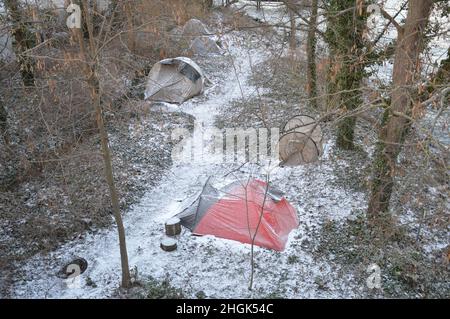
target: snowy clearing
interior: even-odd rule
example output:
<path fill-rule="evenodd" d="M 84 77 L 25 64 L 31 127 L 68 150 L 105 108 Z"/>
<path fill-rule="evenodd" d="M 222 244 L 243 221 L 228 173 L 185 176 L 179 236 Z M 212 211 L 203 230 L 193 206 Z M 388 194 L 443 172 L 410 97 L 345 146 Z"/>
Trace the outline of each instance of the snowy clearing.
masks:
<path fill-rule="evenodd" d="M 165 221 L 180 211 L 183 202 L 200 191 L 207 177 L 211 175 L 219 177 L 229 172 L 233 165 L 215 164 L 174 165 L 159 184 L 144 195 L 139 204 L 134 205 L 126 214 L 124 220 L 126 230 L 130 267 L 136 266 L 140 277 L 151 276 L 162 279 L 169 275 L 171 284 L 177 287 L 187 288 L 192 297 L 201 290 L 209 297 L 243 297 L 268 296 L 276 291 L 284 297 L 324 297 L 343 296 L 350 297 L 354 294 L 347 284 L 348 278 L 343 278 L 334 273 L 330 264 L 325 261 L 317 262 L 310 254 L 302 252 L 301 244 L 308 236 L 305 229 L 318 228 L 326 219 L 346 218 L 354 208 L 364 208 L 363 194 L 348 192 L 338 188 L 327 187 L 333 176 L 325 158 L 322 163 L 296 168 L 279 168 L 271 174 L 271 182 L 286 192 L 288 198 L 296 208 L 301 219 L 300 228 L 291 233 L 291 239 L 286 250 L 282 253 L 256 248 L 256 260 L 257 266 L 254 292 L 247 291 L 250 266 L 249 256 L 251 246 L 210 236 L 194 237 L 184 230 L 179 240 L 177 251 L 170 253 L 162 251 L 159 246 Z M 108 229 L 67 244 L 47 256 L 36 255 L 23 267 L 22 273 L 26 274 L 14 287 L 14 297 L 81 298 L 100 298 L 113 294 L 120 281 L 120 260 L 117 245 L 117 234 L 115 229 Z M 168 107 L 189 113 L 207 126 L 212 125 L 219 108 L 227 106 L 231 101 L 254 93 L 254 89 L 246 83 L 251 71 L 248 62 L 249 54 L 254 64 L 264 60 L 264 52 L 251 46 L 257 47 L 257 40 L 242 33 L 235 33 L 226 38 L 225 42 L 230 52 L 229 58 L 237 68 L 237 78 L 231 62 L 222 79 L 211 79 L 223 84 L 207 90 L 207 94 L 193 99 L 181 105 Z M 55 276 L 61 264 L 74 256 L 80 256 L 88 260 L 89 266 L 87 271 L 79 277 L 80 288 L 76 288 Z M 264 176 L 261 168 L 248 166 L 235 173 L 244 177 L 251 173 L 256 176 Z M 333 284 L 326 290 L 320 290 L 315 282 L 318 276 Z M 97 287 L 87 286 L 85 280 L 89 276 Z M 289 258 L 293 253 L 299 257 L 293 265 Z M 241 47 L 238 42 L 244 42 L 250 45 L 248 50 Z"/>
<path fill-rule="evenodd" d="M 317 163 L 294 167 L 270 167 L 253 164 L 219 163 L 212 159 L 201 162 L 174 162 L 156 185 L 147 180 L 141 181 L 146 190 L 143 196 L 123 214 L 130 267 L 139 282 L 150 278 L 169 281 L 171 286 L 182 289 L 186 297 L 196 298 L 200 294 L 208 298 L 356 298 L 373 296 L 366 286 L 366 281 L 344 267 L 331 252 L 321 255 L 315 251 L 328 226 L 357 220 L 367 208 L 367 192 L 358 183 L 365 181 L 351 179 L 366 169 L 366 160 L 349 160 L 348 154 L 336 151 L 334 139 L 328 134 L 324 134 L 324 154 Z M 289 202 L 296 208 L 300 223 L 299 227 L 291 233 L 285 250 L 281 252 L 255 247 L 255 275 L 253 291 L 248 290 L 250 274 L 250 245 L 211 236 L 193 236 L 185 227 L 177 240 L 177 250 L 165 253 L 160 247 L 160 242 L 164 237 L 164 223 L 192 202 L 210 176 L 214 176 L 214 183 L 221 186 L 233 181 L 251 176 L 263 179 L 269 170 L 270 183 L 284 192 Z M 47 254 L 37 254 L 19 265 L 9 294 L 14 298 L 100 298 L 115 297 L 121 281 L 121 270 L 117 231 L 114 226 L 91 231 Z M 254 67 L 272 58 L 273 50 L 284 56 L 289 52 L 282 43 L 272 43 L 273 38 L 256 36 L 252 30 L 235 30 L 216 37 L 223 47 L 224 55 L 198 58 L 198 62 L 211 82 L 200 96 L 195 97 L 182 104 L 156 103 L 147 106 L 162 113 L 183 112 L 191 115 L 202 131 L 211 128 L 232 108 L 234 102 L 259 98 L 265 91 L 252 85 L 251 78 L 255 71 Z M 256 12 L 252 1 L 240 1 L 232 7 L 236 10 L 244 10 L 249 16 L 271 24 L 288 26 L 289 18 L 285 7 L 277 3 L 263 3 L 263 11 Z M 56 277 L 60 267 L 75 257 L 85 258 L 89 264 L 85 273 L 73 279 L 66 280 Z M 448 111 L 437 123 L 436 137 L 444 144 L 448 143 Z M 392 64 L 388 62 L 377 67 L 374 77 L 382 83 L 391 78 Z M 441 237 L 424 240 L 424 246 L 431 254 L 447 246 Z M 432 45 L 432 54 L 437 60 L 445 48 L 443 40 Z M 402 224 L 417 224 L 416 211 L 399 218 Z M 128 134 L 133 137 L 140 135 L 139 127 L 130 125 Z M 373 145 L 364 148 L 361 153 L 370 158 L 374 149 Z M 140 147 L 152 149 L 155 143 L 140 141 Z M 372 263 L 370 257 L 361 262 L 360 268 L 365 269 Z M 431 124 L 436 111 L 432 111 L 424 120 Z M 112 132 L 110 139 L 113 149 L 118 140 Z M 284 35 L 284 28 L 275 28 L 278 35 Z M 305 35 L 299 31 L 298 40 L 301 44 Z M 439 196 L 439 192 L 431 189 L 431 196 Z M 387 5 L 395 7 L 389 0 Z M 299 55 L 305 57 L 301 49 Z M 185 142 L 190 143 L 195 136 Z"/>

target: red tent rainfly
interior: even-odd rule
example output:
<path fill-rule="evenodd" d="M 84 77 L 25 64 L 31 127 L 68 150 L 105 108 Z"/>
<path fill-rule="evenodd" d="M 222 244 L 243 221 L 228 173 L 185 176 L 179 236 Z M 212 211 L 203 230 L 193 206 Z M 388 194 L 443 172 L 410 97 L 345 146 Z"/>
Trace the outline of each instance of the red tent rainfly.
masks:
<path fill-rule="evenodd" d="M 193 204 L 177 215 L 182 225 L 188 228 L 196 235 L 213 235 L 217 237 L 229 239 L 251 244 L 256 231 L 255 245 L 280 251 L 284 250 L 289 234 L 292 230 L 298 227 L 299 221 L 295 210 L 291 204 L 283 197 L 281 192 L 268 185 L 264 181 L 256 179 L 246 181 L 234 182 L 220 189 L 213 187 L 208 180 L 199 196 Z"/>

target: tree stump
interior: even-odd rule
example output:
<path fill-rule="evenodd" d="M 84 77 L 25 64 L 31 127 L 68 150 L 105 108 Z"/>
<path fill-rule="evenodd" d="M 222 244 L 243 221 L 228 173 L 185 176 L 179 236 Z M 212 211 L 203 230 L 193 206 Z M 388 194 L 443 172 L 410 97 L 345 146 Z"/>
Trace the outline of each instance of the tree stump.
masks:
<path fill-rule="evenodd" d="M 167 252 L 173 251 L 177 249 L 177 243 L 175 239 L 171 238 L 165 238 L 161 241 L 160 245 L 161 249 Z"/>
<path fill-rule="evenodd" d="M 176 217 L 174 217 L 170 219 L 165 223 L 165 232 L 167 236 L 175 236 L 180 234 L 181 232 L 181 228 L 180 219 Z"/>

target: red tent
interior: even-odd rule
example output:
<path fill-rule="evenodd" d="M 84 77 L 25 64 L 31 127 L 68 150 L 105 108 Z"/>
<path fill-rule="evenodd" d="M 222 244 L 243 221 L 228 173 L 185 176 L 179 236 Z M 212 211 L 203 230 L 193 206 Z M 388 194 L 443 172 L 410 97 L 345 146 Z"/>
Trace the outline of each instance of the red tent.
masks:
<path fill-rule="evenodd" d="M 207 181 L 202 192 L 192 205 L 176 216 L 181 219 L 181 224 L 190 229 L 196 235 L 212 235 L 222 238 L 230 239 L 245 243 L 251 243 L 257 229 L 254 244 L 263 247 L 280 251 L 284 250 L 290 231 L 298 226 L 298 218 L 295 210 L 283 196 L 281 192 L 269 186 L 263 181 L 256 179 L 246 181 L 234 182 L 220 189 L 215 188 Z"/>

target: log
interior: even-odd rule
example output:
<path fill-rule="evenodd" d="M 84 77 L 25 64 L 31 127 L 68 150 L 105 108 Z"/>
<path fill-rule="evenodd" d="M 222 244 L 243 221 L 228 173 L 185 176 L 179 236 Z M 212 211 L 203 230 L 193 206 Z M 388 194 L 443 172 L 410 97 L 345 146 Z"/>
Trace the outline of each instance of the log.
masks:
<path fill-rule="evenodd" d="M 177 249 L 177 243 L 175 239 L 171 238 L 165 238 L 161 241 L 160 245 L 161 249 L 167 252 L 173 251 Z"/>
<path fill-rule="evenodd" d="M 165 223 L 165 232 L 167 236 L 175 236 L 180 234 L 181 232 L 181 228 L 180 219 L 176 217 L 174 217 L 170 219 Z"/>

